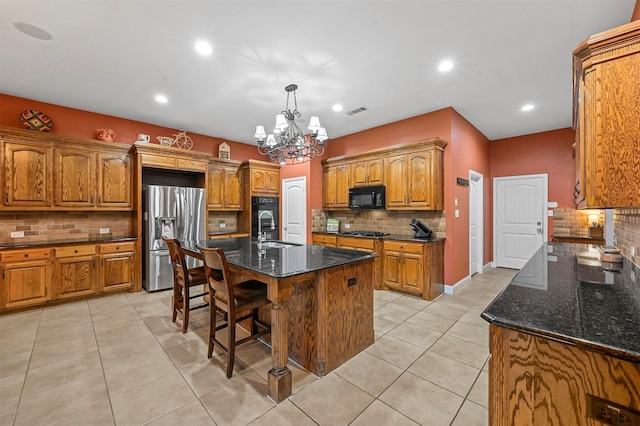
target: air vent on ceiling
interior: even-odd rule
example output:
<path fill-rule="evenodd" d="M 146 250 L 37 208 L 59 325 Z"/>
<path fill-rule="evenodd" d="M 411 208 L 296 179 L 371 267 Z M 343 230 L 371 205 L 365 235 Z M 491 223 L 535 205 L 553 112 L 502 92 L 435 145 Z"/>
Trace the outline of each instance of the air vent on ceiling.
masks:
<path fill-rule="evenodd" d="M 350 116 L 353 115 L 360 113 L 369 109 L 365 107 L 359 107 L 359 108 L 349 111 L 346 114 Z"/>

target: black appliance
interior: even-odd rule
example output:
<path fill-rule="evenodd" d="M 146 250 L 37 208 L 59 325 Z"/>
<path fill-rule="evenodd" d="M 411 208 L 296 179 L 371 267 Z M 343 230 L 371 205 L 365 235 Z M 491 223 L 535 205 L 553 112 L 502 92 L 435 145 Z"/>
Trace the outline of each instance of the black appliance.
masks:
<path fill-rule="evenodd" d="M 413 238 L 427 239 L 431 237 L 433 231 L 430 228 L 420 221 L 415 219 L 411 219 L 410 225 L 415 233 Z"/>
<path fill-rule="evenodd" d="M 252 237 L 258 237 L 258 231 L 265 233 L 268 240 L 279 240 L 279 217 L 278 213 L 279 207 L 279 201 L 278 197 L 268 197 L 252 196 L 252 212 L 251 216 L 252 226 Z"/>
<path fill-rule="evenodd" d="M 386 205 L 386 186 L 369 186 L 367 187 L 355 187 L 349 189 L 349 207 L 352 209 L 362 210 L 377 209 L 385 209 Z"/>

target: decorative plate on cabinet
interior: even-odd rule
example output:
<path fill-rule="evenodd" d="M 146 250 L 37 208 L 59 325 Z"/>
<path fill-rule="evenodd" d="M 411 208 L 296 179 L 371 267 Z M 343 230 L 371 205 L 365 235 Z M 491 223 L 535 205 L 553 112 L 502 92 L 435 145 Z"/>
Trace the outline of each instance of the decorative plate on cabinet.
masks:
<path fill-rule="evenodd" d="M 25 110 L 20 114 L 20 119 L 24 126 L 31 130 L 35 130 L 45 132 L 49 131 L 53 126 L 53 121 L 45 114 L 39 111 L 35 110 Z"/>

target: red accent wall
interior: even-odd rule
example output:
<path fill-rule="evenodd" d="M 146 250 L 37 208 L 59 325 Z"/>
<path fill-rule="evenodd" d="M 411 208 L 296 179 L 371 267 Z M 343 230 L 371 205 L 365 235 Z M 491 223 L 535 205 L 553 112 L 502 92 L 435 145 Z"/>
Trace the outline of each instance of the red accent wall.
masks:
<path fill-rule="evenodd" d="M 97 129 L 108 128 L 115 130 L 117 143 L 133 144 L 139 133 L 149 134 L 152 142 L 157 143 L 157 136 L 167 136 L 172 137 L 177 134 L 178 130 L 127 119 L 95 113 L 37 101 L 6 95 L 0 93 L 0 125 L 15 128 L 25 128 L 19 118 L 22 111 L 30 109 L 41 111 L 50 117 L 54 124 L 50 133 L 74 137 L 90 139 L 97 139 Z M 242 161 L 249 159 L 265 159 L 257 151 L 255 146 L 214 137 L 190 133 L 187 128 L 187 134 L 194 142 L 193 150 L 211 153 L 217 157 L 219 145 L 224 142 L 230 145 L 232 159 Z"/>
<path fill-rule="evenodd" d="M 575 131 L 568 128 L 492 141 L 490 145 L 491 181 L 495 177 L 548 173 L 548 202 L 557 202 L 559 208 L 575 208 L 572 197 L 575 183 L 575 176 L 574 159 L 572 155 L 572 146 L 575 140 Z M 553 221 L 549 218 L 548 225 L 548 232 L 549 238 L 553 233 Z"/>
<path fill-rule="evenodd" d="M 640 20 L 640 0 L 636 0 L 636 3 L 633 11 L 632 16 L 630 21 Z"/>

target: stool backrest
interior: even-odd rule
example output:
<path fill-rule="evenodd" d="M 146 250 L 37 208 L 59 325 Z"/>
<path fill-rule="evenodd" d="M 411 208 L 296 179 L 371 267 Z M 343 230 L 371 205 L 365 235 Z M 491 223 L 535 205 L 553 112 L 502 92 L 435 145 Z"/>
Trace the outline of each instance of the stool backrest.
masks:
<path fill-rule="evenodd" d="M 185 256 L 180 243 L 177 239 L 173 239 L 162 236 L 162 240 L 166 243 L 169 250 L 170 258 L 173 270 L 174 278 L 179 285 L 189 287 L 189 275 L 187 271 Z"/>
<path fill-rule="evenodd" d="M 204 264 L 206 278 L 212 295 L 218 300 L 224 303 L 233 306 L 234 297 L 233 280 L 229 270 L 227 261 L 223 250 L 219 248 L 208 248 L 200 247 L 201 252 Z"/>

